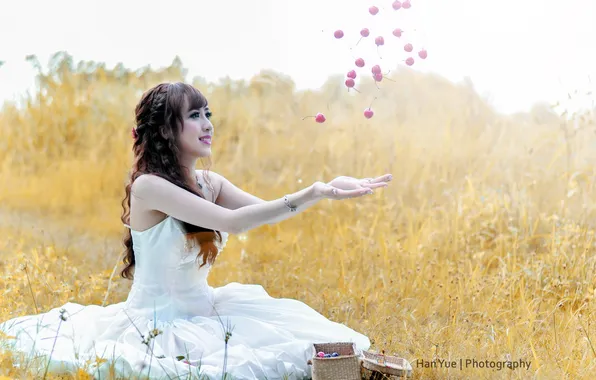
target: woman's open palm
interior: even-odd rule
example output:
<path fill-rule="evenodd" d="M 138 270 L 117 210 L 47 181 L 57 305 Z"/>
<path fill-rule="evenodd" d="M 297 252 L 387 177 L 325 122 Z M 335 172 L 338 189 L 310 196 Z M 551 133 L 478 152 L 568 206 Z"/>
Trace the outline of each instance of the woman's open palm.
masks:
<path fill-rule="evenodd" d="M 366 188 L 374 189 L 380 187 L 387 187 L 389 182 L 392 178 L 392 174 L 387 174 L 374 178 L 367 178 L 359 179 L 351 177 L 344 176 L 340 176 L 326 184 L 342 190 L 349 190 L 368 189 Z"/>

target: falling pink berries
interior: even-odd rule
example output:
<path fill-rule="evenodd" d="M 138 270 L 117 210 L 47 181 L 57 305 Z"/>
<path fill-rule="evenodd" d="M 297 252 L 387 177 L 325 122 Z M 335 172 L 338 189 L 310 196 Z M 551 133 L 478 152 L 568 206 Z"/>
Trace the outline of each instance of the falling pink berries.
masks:
<path fill-rule="evenodd" d="M 352 70 L 347 73 L 347 77 L 345 81 L 345 84 L 349 92 L 351 88 L 352 89 L 358 92 L 360 92 L 359 90 L 355 88 L 355 79 L 357 75 L 355 71 L 356 70 Z"/>
<path fill-rule="evenodd" d="M 402 51 L 408 53 L 405 60 L 400 61 L 411 67 L 415 64 L 415 59 L 426 59 L 428 55 L 426 49 L 415 46 L 409 42 L 404 44 L 392 38 L 400 39 L 405 35 L 404 40 L 409 40 L 414 43 L 416 41 L 410 38 L 410 31 L 397 27 L 392 30 L 387 31 L 387 35 L 379 35 L 371 37 L 371 33 L 379 33 L 375 30 L 378 24 L 376 21 L 374 25 L 369 25 L 370 29 L 366 27 L 359 28 L 359 38 L 355 45 L 362 43 L 365 44 L 375 46 L 380 59 L 382 59 L 379 53 L 382 49 L 393 52 L 398 52 Z M 382 16 L 409 14 L 410 12 L 403 13 L 402 9 L 405 10 L 412 8 L 412 0 L 391 0 L 386 4 L 379 4 L 368 7 L 368 13 L 373 16 L 379 15 L 381 9 L 383 11 Z M 356 79 L 359 74 L 357 70 L 366 66 L 364 56 L 360 54 L 353 56 L 355 68 L 347 71 L 344 84 L 348 92 L 353 90 L 360 93 L 357 87 Z M 385 81 L 396 82 L 388 76 L 390 70 L 383 74 L 380 64 L 376 64 L 371 67 L 371 74 L 375 86 L 380 90 L 379 83 Z M 348 31 L 342 29 L 338 29 L 333 32 L 334 38 L 338 40 L 355 35 Z M 318 113 L 314 116 L 307 116 L 302 119 L 314 118 L 317 123 L 323 123 L 327 120 L 323 113 Z M 363 114 L 366 119 L 371 119 L 375 114 L 372 108 L 372 101 L 368 108 L 363 109 Z M 399 13 L 389 12 L 385 12 L 389 3 L 394 11 L 400 11 Z M 369 77 L 363 73 L 366 78 L 362 81 L 361 85 L 365 87 Z M 389 37 L 385 48 L 385 37 Z M 371 65 L 370 60 L 367 64 Z"/>
<path fill-rule="evenodd" d="M 379 65 L 374 65 L 371 69 L 372 75 L 375 82 L 375 86 L 378 88 L 379 88 L 377 83 L 381 82 L 383 79 L 383 75 L 381 71 L 381 69 Z"/>

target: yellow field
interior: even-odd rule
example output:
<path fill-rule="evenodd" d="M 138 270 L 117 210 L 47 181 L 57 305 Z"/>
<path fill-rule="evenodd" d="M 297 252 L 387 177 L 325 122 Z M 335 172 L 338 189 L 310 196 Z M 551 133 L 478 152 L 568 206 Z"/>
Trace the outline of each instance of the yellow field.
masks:
<path fill-rule="evenodd" d="M 339 175 L 362 177 L 393 173 L 393 182 L 373 196 L 343 201 L 324 201 L 296 217 L 273 226 L 264 226 L 237 237 L 233 235 L 210 275 L 213 287 L 232 281 L 262 284 L 272 296 L 298 298 L 323 314 L 370 336 L 375 348 L 407 358 L 414 367 L 414 378 L 589 379 L 596 373 L 596 333 L 594 311 L 596 265 L 593 221 L 596 214 L 596 137 L 592 118 L 564 122 L 539 106 L 530 114 L 505 117 L 495 114 L 471 86 L 405 70 L 389 75 L 396 82 L 382 81 L 379 91 L 371 81 L 358 85 L 363 94 L 347 94 L 341 78 L 333 78 L 318 92 L 295 93 L 291 79 L 266 71 L 249 82 L 223 81 L 217 84 L 193 83 L 209 97 L 215 131 L 211 170 L 221 174 L 240 187 L 264 199 L 274 199 L 319 181 L 329 181 Z M 2 221 L 0 228 L 0 289 L 4 289 L 0 310 L 0 320 L 45 311 L 67 302 L 99 305 L 124 301 L 130 283 L 116 276 L 121 267 L 121 201 L 131 158 L 131 130 L 134 106 L 143 91 L 160 82 L 183 80 L 184 68 L 178 60 L 162 71 L 129 72 L 122 67 L 112 71 L 92 63 L 73 63 L 68 56 L 57 55 L 52 73 L 38 76 L 43 92 L 34 96 L 23 110 L 6 105 L 0 114 L 0 154 Z M 531 361 L 530 369 L 427 368 L 415 361 L 437 360 Z M 12 368 L 9 354 L 0 359 L 0 376 L 18 377 L 23 372 Z M 375 116 L 368 121 L 361 114 L 375 95 Z M 319 112 L 328 117 L 324 125 L 302 117 Z"/>

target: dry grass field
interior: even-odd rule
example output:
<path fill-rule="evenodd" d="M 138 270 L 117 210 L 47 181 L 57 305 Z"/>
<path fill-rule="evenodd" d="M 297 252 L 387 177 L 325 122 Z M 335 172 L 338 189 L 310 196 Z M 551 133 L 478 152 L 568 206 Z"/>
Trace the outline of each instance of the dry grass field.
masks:
<path fill-rule="evenodd" d="M 318 91 L 296 92 L 290 77 L 266 71 L 248 81 L 223 80 L 213 84 L 196 77 L 193 83 L 209 97 L 215 132 L 211 170 L 221 174 L 240 187 L 264 199 L 274 199 L 319 181 L 329 181 L 339 175 L 362 177 L 393 173 L 391 185 L 372 196 L 342 201 L 324 201 L 296 217 L 237 236 L 233 235 L 209 276 L 215 287 L 233 281 L 262 284 L 272 296 L 298 298 L 323 314 L 370 336 L 374 349 L 394 353 L 411 361 L 416 379 L 590 379 L 596 372 L 596 340 L 595 297 L 596 137 L 593 113 L 561 119 L 540 104 L 527 114 L 504 116 L 496 113 L 468 83 L 454 84 L 441 78 L 406 69 L 393 71 L 377 90 L 371 79 L 359 84 L 360 94 L 346 91 L 342 78 L 332 78 Z M 59 52 L 51 63 L 52 70 L 37 75 L 41 90 L 22 109 L 6 103 L 0 113 L 0 254 L 0 320 L 42 312 L 69 302 L 102 305 L 124 301 L 131 283 L 119 278 L 124 228 L 119 220 L 126 176 L 132 159 L 130 134 L 134 106 L 143 91 L 162 81 L 184 80 L 185 70 L 179 59 L 163 70 L 108 69 L 97 62 L 73 62 L 71 57 Z M 530 362 L 529 368 L 429 368 L 423 364 L 437 359 Z M 27 378 L 23 369 L 13 368 L 10 351 L 0 356 L 0 377 Z M 368 121 L 361 114 L 375 96 L 375 116 Z M 323 125 L 302 117 L 322 112 L 328 119 Z M 86 378 L 82 372 L 72 378 Z"/>

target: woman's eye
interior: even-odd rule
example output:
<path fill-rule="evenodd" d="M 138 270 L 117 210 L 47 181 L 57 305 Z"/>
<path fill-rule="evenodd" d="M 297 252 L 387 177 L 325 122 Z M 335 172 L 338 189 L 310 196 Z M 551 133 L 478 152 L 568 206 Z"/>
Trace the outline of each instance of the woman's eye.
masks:
<path fill-rule="evenodd" d="M 194 112 L 196 113 L 191 114 L 191 118 L 199 117 L 202 115 L 198 112 Z M 212 114 L 211 112 L 206 112 L 205 115 L 207 118 L 211 118 Z"/>

